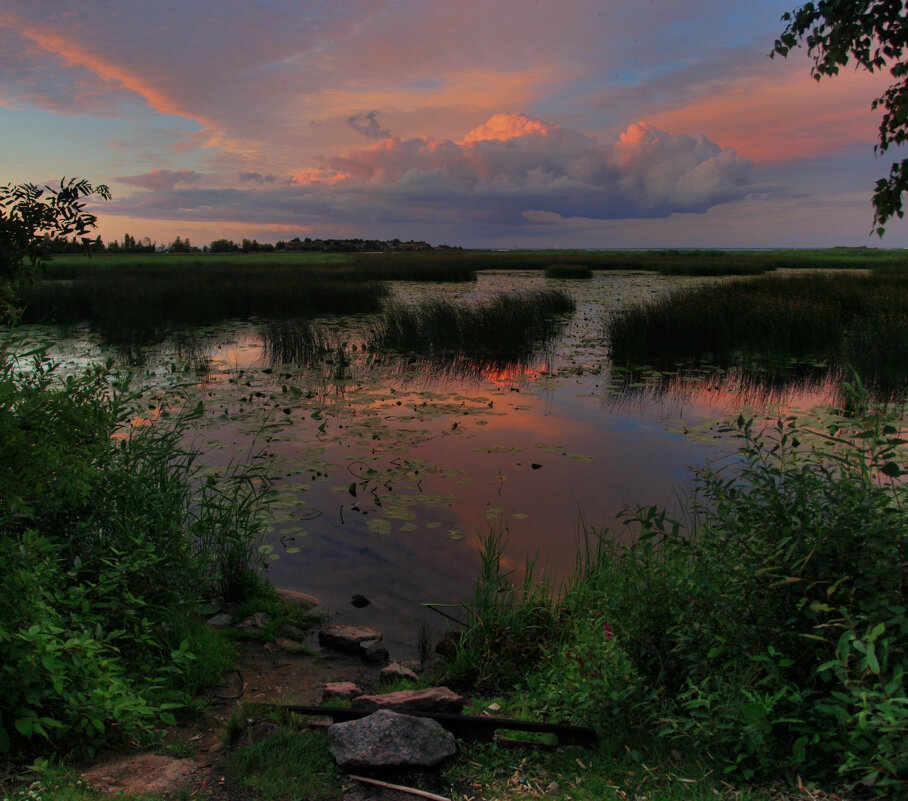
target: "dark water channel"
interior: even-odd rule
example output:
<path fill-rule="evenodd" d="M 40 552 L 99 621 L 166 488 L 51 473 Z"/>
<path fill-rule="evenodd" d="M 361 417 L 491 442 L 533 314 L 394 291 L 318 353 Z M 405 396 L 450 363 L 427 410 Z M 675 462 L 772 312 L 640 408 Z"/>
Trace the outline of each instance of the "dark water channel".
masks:
<path fill-rule="evenodd" d="M 174 342 L 156 350 L 137 376 L 151 394 L 173 394 L 174 375 L 189 383 L 187 405 L 202 399 L 206 412 L 194 434 L 206 464 L 215 467 L 263 453 L 274 466 L 278 496 L 269 542 L 268 576 L 276 585 L 315 594 L 340 622 L 372 623 L 382 629 L 393 656 L 412 654 L 422 620 L 440 633 L 446 622 L 421 604 L 456 603 L 469 597 L 477 570 L 480 538 L 490 530 L 505 529 L 509 563 L 517 569 L 534 554 L 556 579 L 570 570 L 583 528 L 622 534 L 619 512 L 637 503 L 674 506 L 690 483 L 690 468 L 729 453 L 730 447 L 710 426 L 749 403 L 770 414 L 775 406 L 810 408 L 829 399 L 826 387 L 753 395 L 732 378 L 700 380 L 649 373 L 631 378 L 611 368 L 602 338 L 604 317 L 612 310 L 701 279 L 664 278 L 646 273 L 598 273 L 592 281 L 554 281 L 535 273 L 483 273 L 474 285 L 394 284 L 395 294 L 408 301 L 427 296 L 463 298 L 540 286 L 566 289 L 577 299 L 577 310 L 552 348 L 527 365 L 492 366 L 464 358 L 442 370 L 362 350 L 368 318 L 321 320 L 324 329 L 341 346 L 330 360 L 313 366 L 271 363 L 254 324 L 245 323 L 200 333 L 193 350 Z M 58 343 L 61 358 L 78 363 L 103 357 L 103 351 L 87 333 Z M 357 610 L 348 601 L 355 592 L 371 598 L 372 605 Z"/>

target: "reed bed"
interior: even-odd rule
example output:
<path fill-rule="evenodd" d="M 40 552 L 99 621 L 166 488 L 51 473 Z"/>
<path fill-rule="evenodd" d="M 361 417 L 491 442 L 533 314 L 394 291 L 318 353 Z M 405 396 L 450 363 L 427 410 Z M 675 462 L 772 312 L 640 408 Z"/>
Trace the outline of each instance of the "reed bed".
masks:
<path fill-rule="evenodd" d="M 263 343 L 266 358 L 273 364 L 296 364 L 310 367 L 339 358 L 346 362 L 346 343 L 341 342 L 337 336 L 331 336 L 321 327 L 304 318 L 287 320 L 271 320 L 259 326 L 258 331 Z"/>
<path fill-rule="evenodd" d="M 882 272 L 873 274 L 814 274 L 795 276 L 769 276 L 682 290 L 658 301 L 623 309 L 606 322 L 606 334 L 614 362 L 623 365 L 650 365 L 664 370 L 685 363 L 709 362 L 724 365 L 753 361 L 765 365 L 784 363 L 793 358 L 820 359 L 839 372 L 854 368 L 873 390 L 887 394 L 903 392 L 908 380 L 908 273 Z"/>
<path fill-rule="evenodd" d="M 476 281 L 476 268 L 471 258 L 459 252 L 449 253 L 429 253 L 391 253 L 354 255 L 351 264 L 358 274 L 370 280 L 394 281 L 399 280 L 445 282 Z"/>
<path fill-rule="evenodd" d="M 103 264 L 83 270 L 71 279 L 47 280 L 25 288 L 20 295 L 25 311 L 22 322 L 72 324 L 87 321 L 109 341 L 155 341 L 174 328 L 212 324 L 226 319 L 271 318 L 293 318 L 329 313 L 376 312 L 387 289 L 383 283 L 361 279 L 346 269 L 315 267 L 306 269 L 290 266 L 258 267 L 251 265 L 209 263 L 202 268 L 185 269 L 182 265 L 159 261 L 153 266 L 110 266 Z"/>
<path fill-rule="evenodd" d="M 498 295 L 482 301 L 460 304 L 442 300 L 432 300 L 416 305 L 393 304 L 386 309 L 380 321 L 371 331 L 370 346 L 374 349 L 390 349 L 431 358 L 470 356 L 488 356 L 516 362 L 528 359 L 542 346 L 551 341 L 561 328 L 562 316 L 574 310 L 574 302 L 568 294 L 557 290 L 538 290 L 519 294 Z"/>
<path fill-rule="evenodd" d="M 583 265 L 562 265 L 559 264 L 546 267 L 544 272 L 545 278 L 562 279 L 583 280 L 592 278 L 593 272 L 590 267 Z"/>

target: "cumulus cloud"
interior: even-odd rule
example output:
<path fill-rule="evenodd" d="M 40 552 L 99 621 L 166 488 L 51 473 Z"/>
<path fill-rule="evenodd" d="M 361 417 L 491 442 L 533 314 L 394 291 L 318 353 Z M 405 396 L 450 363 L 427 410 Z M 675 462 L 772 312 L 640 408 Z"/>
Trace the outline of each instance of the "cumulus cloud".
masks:
<path fill-rule="evenodd" d="M 142 174 L 131 176 L 121 176 L 116 179 L 123 183 L 143 189 L 155 191 L 168 191 L 180 186 L 186 186 L 197 183 L 204 176 L 192 170 L 183 170 L 155 169 Z"/>
<path fill-rule="evenodd" d="M 674 135 L 640 123 L 632 125 L 614 142 L 605 142 L 519 114 L 498 113 L 458 141 L 425 137 L 409 139 L 387 138 L 374 145 L 325 159 L 320 166 L 299 171 L 293 180 L 320 193 L 330 187 L 336 192 L 397 196 L 399 200 L 454 206 L 468 202 L 474 207 L 516 220 L 528 209 L 589 218 L 660 217 L 683 211 L 703 211 L 715 204 L 741 197 L 747 192 L 751 163 L 738 157 L 735 149 L 722 147 L 703 136 Z"/>
<path fill-rule="evenodd" d="M 396 230 L 399 225 L 448 226 L 448 239 L 465 227 L 532 232 L 552 226 L 587 228 L 602 220 L 666 217 L 678 212 L 703 212 L 716 205 L 744 197 L 756 188 L 749 178 L 750 162 L 703 136 L 671 134 L 643 124 L 633 124 L 615 140 L 605 141 L 519 114 L 497 114 L 458 141 L 427 137 L 402 140 L 392 137 L 298 171 L 290 183 L 267 184 L 264 178 L 246 177 L 258 186 L 240 189 L 177 188 L 125 198 L 106 207 L 114 213 L 187 220 L 246 220 L 271 224 Z"/>
<path fill-rule="evenodd" d="M 347 121 L 351 127 L 368 138 L 377 140 L 386 138 L 391 136 L 390 130 L 385 129 L 381 129 L 378 118 L 382 113 L 373 110 L 365 114 L 361 113 L 349 117 Z"/>

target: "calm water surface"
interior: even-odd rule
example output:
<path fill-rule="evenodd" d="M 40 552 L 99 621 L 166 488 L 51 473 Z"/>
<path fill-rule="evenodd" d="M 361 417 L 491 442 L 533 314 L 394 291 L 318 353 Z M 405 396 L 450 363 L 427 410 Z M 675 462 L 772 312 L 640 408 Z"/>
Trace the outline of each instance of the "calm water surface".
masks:
<path fill-rule="evenodd" d="M 461 299 L 544 286 L 564 289 L 576 297 L 577 310 L 552 348 L 530 364 L 505 367 L 462 359 L 442 369 L 369 353 L 360 347 L 372 317 L 323 319 L 318 322 L 341 344 L 343 356 L 313 367 L 270 363 L 255 325 L 243 323 L 171 341 L 151 352 L 136 377 L 152 398 L 171 397 L 175 375 L 186 382 L 187 405 L 203 400 L 206 412 L 194 434 L 205 463 L 214 467 L 265 453 L 274 467 L 279 498 L 268 544 L 274 547 L 267 572 L 274 584 L 314 594 L 345 623 L 371 623 L 382 629 L 393 656 L 410 655 L 422 620 L 443 632 L 445 622 L 421 605 L 426 602 L 455 603 L 469 597 L 477 570 L 480 538 L 491 529 L 506 529 L 508 564 L 517 569 L 533 555 L 558 578 L 571 568 L 581 530 L 592 528 L 622 537 L 620 510 L 638 503 L 677 507 L 677 495 L 690 486 L 690 469 L 732 450 L 709 426 L 746 404 L 811 407 L 829 399 L 825 387 L 749 397 L 730 380 L 695 381 L 652 374 L 632 379 L 611 368 L 602 338 L 603 320 L 614 309 L 702 279 L 663 278 L 649 273 L 598 273 L 592 281 L 549 281 L 537 273 L 488 273 L 464 285 L 392 284 L 396 297 L 407 302 L 429 296 Z M 107 351 L 86 332 L 56 344 L 61 362 L 75 364 L 105 357 Z M 374 603 L 361 611 L 348 604 L 352 593 L 365 594 Z"/>

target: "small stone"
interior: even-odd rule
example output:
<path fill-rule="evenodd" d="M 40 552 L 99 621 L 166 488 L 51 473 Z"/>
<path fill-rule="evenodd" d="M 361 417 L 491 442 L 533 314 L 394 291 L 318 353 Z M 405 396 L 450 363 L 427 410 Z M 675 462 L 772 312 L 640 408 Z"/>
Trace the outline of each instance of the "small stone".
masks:
<path fill-rule="evenodd" d="M 330 682 L 325 684 L 323 696 L 323 700 L 339 699 L 350 700 L 362 694 L 362 690 L 354 682 Z"/>
<path fill-rule="evenodd" d="M 360 654 L 360 643 L 367 641 L 380 641 L 383 635 L 378 629 L 367 625 L 356 626 L 332 625 L 322 628 L 318 633 L 319 644 L 323 647 L 351 654 Z"/>
<path fill-rule="evenodd" d="M 414 681 L 418 681 L 418 675 L 414 672 L 401 664 L 395 662 L 382 669 L 379 675 L 380 680 L 384 683 L 392 683 L 400 679 L 408 679 Z"/>
<path fill-rule="evenodd" d="M 206 621 L 206 625 L 213 627 L 224 627 L 230 625 L 232 621 L 232 617 L 231 614 L 221 613 L 213 616 Z"/>
<path fill-rule="evenodd" d="M 316 597 L 304 593 L 289 589 L 276 589 L 277 595 L 285 601 L 292 603 L 296 605 L 305 611 L 308 611 L 316 607 L 320 606 L 320 602 Z"/>
<path fill-rule="evenodd" d="M 559 793 L 560 789 L 558 782 L 552 781 L 546 788 L 546 793 L 550 795 L 556 795 Z"/>
<path fill-rule="evenodd" d="M 354 607 L 359 608 L 364 608 L 370 605 L 371 603 L 370 599 L 360 594 L 354 594 L 351 598 L 350 602 Z"/>

